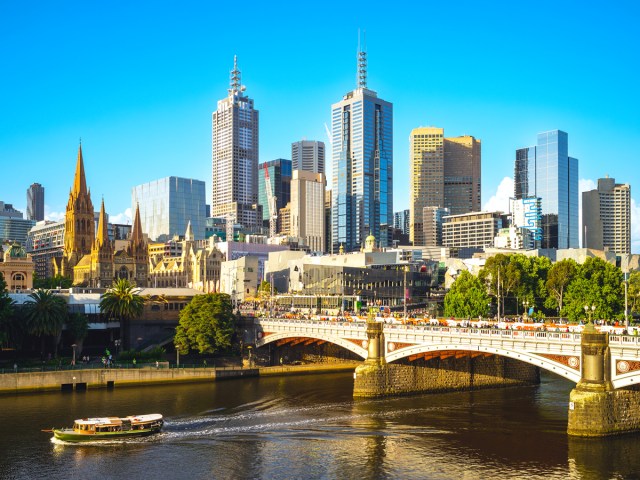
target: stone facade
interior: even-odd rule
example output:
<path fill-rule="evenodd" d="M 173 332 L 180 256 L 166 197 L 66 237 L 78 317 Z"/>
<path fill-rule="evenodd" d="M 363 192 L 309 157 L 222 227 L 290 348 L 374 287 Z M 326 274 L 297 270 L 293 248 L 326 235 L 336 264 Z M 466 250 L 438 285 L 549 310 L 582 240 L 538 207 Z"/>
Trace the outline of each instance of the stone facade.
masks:
<path fill-rule="evenodd" d="M 365 364 L 357 368 L 354 384 L 354 397 L 372 397 L 406 395 L 467 390 L 536 384 L 540 382 L 539 369 L 526 363 L 498 356 L 470 358 L 472 357 L 437 359 L 411 364 Z"/>

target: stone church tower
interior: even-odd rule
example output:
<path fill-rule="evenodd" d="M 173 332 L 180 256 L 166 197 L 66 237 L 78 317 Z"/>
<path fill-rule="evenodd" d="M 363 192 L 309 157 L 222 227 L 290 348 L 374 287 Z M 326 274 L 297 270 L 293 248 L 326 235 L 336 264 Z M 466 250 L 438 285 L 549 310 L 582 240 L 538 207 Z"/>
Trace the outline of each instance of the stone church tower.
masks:
<path fill-rule="evenodd" d="M 90 254 L 94 243 L 95 231 L 94 214 L 90 191 L 87 190 L 81 143 L 80 143 L 73 186 L 70 192 L 66 209 L 63 257 L 58 259 L 54 266 L 54 272 L 73 279 L 73 269 L 85 255 Z"/>

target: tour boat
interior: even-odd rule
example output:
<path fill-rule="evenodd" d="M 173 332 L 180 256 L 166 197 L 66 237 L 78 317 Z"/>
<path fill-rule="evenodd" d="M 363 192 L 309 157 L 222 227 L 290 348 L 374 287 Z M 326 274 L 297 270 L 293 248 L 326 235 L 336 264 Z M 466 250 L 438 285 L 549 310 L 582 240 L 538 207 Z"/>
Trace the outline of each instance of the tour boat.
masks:
<path fill-rule="evenodd" d="M 163 416 L 160 414 L 147 414 L 145 415 L 134 415 L 121 418 L 117 417 L 88 418 L 75 420 L 72 428 L 57 429 L 55 428 L 47 431 L 52 431 L 57 439 L 70 442 L 78 442 L 100 440 L 112 440 L 127 437 L 134 437 L 151 435 L 160 431 L 163 425 Z"/>

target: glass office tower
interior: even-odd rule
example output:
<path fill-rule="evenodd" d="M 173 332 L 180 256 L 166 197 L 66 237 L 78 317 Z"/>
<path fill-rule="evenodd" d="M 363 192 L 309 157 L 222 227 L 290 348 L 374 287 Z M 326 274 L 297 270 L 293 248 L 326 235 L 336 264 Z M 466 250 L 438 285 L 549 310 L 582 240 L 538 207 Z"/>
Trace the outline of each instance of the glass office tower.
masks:
<path fill-rule="evenodd" d="M 516 199 L 541 198 L 541 221 L 542 233 L 541 248 L 575 248 L 579 247 L 578 202 L 578 160 L 568 156 L 568 134 L 558 129 L 538 134 L 537 146 L 516 150 L 516 156 L 514 178 L 514 194 Z"/>
<path fill-rule="evenodd" d="M 271 161 L 265 162 L 258 166 L 258 202 L 262 207 L 262 222 L 264 226 L 268 226 L 270 215 L 267 198 L 267 194 L 265 180 L 265 167 L 268 171 L 272 194 L 276 197 L 276 204 L 278 211 L 286 206 L 290 201 L 290 197 L 292 174 L 292 161 L 287 159 L 276 159 Z"/>
<path fill-rule="evenodd" d="M 132 212 L 139 205 L 142 228 L 143 233 L 147 234 L 150 240 L 164 242 L 170 240 L 174 235 L 183 236 L 186 231 L 188 223 L 191 222 L 194 238 L 198 240 L 205 238 L 205 209 L 206 197 L 204 181 L 171 176 L 134 187 L 132 191 Z"/>
<path fill-rule="evenodd" d="M 391 103 L 378 98 L 377 93 L 366 87 L 366 53 L 359 52 L 359 77 L 358 88 L 346 94 L 341 101 L 332 105 L 332 252 L 337 253 L 341 245 L 346 252 L 360 250 L 366 237 L 371 233 L 381 247 L 392 245 L 393 215 L 393 159 L 392 130 L 393 110 Z"/>

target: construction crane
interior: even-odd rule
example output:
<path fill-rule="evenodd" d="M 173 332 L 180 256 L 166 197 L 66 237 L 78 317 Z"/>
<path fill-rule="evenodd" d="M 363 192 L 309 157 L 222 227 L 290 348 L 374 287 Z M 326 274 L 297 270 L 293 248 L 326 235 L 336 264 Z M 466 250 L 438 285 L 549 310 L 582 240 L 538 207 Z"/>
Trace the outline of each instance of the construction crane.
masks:
<path fill-rule="evenodd" d="M 277 211 L 276 198 L 273 194 L 268 168 L 267 164 L 265 162 L 264 167 L 264 172 L 267 201 L 269 212 L 269 237 L 271 238 L 275 237 L 277 228 Z"/>

